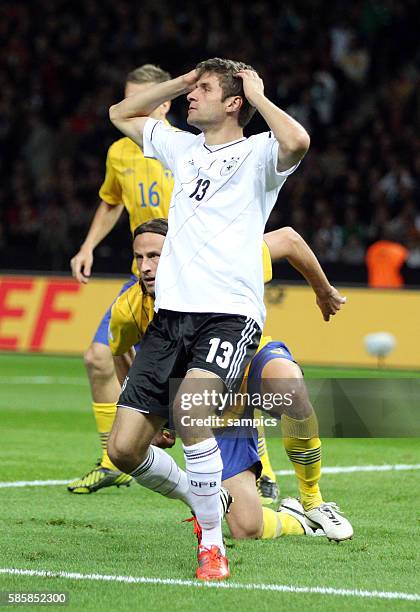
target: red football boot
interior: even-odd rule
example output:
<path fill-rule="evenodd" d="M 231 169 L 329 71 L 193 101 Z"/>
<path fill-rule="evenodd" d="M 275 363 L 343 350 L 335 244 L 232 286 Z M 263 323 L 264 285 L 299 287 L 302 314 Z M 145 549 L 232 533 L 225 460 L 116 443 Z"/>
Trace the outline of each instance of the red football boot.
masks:
<path fill-rule="evenodd" d="M 196 578 L 200 580 L 224 580 L 230 576 L 229 566 L 227 557 L 222 554 L 219 547 L 213 544 L 210 548 L 199 546 L 198 555 L 198 562 L 199 566 L 196 571 Z"/>

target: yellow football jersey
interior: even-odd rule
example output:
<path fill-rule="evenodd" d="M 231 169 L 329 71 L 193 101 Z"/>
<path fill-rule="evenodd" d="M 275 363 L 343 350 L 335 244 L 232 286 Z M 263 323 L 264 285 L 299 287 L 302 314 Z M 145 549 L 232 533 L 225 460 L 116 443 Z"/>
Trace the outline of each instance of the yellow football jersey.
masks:
<path fill-rule="evenodd" d="M 131 231 L 133 232 L 138 225 L 154 218 L 167 218 L 174 182 L 172 172 L 164 167 L 159 161 L 153 159 L 145 158 L 140 147 L 126 136 L 113 143 L 109 148 L 106 163 L 106 175 L 99 192 L 99 197 L 109 205 L 116 205 L 123 204 L 128 212 Z M 137 274 L 137 267 L 134 259 L 132 269 L 133 273 Z"/>
<path fill-rule="evenodd" d="M 263 241 L 262 255 L 263 257 L 263 268 L 264 284 L 268 284 L 272 279 L 272 262 L 270 252 L 267 244 Z M 272 336 L 262 336 L 258 347 L 257 352 L 258 352 L 265 346 L 272 341 Z"/>
<path fill-rule="evenodd" d="M 108 333 L 109 345 L 113 355 L 122 355 L 142 339 L 151 320 L 154 314 L 154 298 L 144 293 L 139 282 L 135 283 L 116 299 L 111 310 L 111 316 Z"/>
<path fill-rule="evenodd" d="M 262 255 L 263 257 L 263 268 L 264 284 L 269 283 L 272 279 L 272 263 L 269 249 L 266 243 L 263 241 Z"/>

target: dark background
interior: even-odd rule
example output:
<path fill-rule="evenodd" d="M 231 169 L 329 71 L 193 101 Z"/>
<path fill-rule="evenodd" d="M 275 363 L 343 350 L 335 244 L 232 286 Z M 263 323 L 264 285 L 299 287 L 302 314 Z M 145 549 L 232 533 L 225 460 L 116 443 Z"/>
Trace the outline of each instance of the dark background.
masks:
<path fill-rule="evenodd" d="M 378 0 L 281 2 L 260 0 L 250 3 L 204 0 L 193 2 L 105 0 L 40 0 L 29 3 L 3 2 L 0 9 L 0 145 L 2 150 L 0 172 L 0 268 L 10 269 L 69 271 L 69 259 L 79 248 L 99 201 L 98 191 L 104 176 L 106 151 L 112 140 L 121 137 L 108 120 L 108 106 L 121 99 L 126 72 L 146 62 L 156 63 L 176 75 L 193 68 L 198 61 L 218 55 L 251 63 L 263 77 L 267 95 L 309 129 L 312 147 L 297 173 L 287 181 L 269 221 L 268 230 L 290 224 L 308 240 L 334 282 L 366 282 L 364 259 L 367 246 L 386 233 L 411 250 L 404 272 L 406 282 L 420 285 L 420 55 L 417 1 Z M 130 248 L 127 219 L 123 219 L 96 252 L 94 272 L 125 273 L 129 270 Z M 185 103 L 178 99 L 173 106 L 169 120 L 183 128 Z M 297 278 L 285 263 L 274 268 L 278 278 Z M 267 128 L 257 116 L 248 127 L 248 135 Z"/>

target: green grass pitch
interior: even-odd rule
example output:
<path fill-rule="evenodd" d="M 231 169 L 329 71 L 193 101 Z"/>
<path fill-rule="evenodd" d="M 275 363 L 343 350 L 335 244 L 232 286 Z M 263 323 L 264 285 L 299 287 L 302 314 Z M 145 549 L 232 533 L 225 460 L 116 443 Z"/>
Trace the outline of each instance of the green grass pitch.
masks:
<path fill-rule="evenodd" d="M 244 585 L 260 584 L 349 589 L 353 595 L 341 596 L 322 593 L 284 592 L 247 588 L 228 589 L 169 584 L 132 584 L 58 577 L 16 576 L 0 572 L 0 591 L 66 591 L 70 596 L 69 610 L 114 610 L 188 611 L 200 609 L 229 610 L 407 610 L 420 608 L 420 601 L 388 600 L 372 597 L 361 597 L 355 590 L 412 593 L 420 593 L 419 565 L 419 502 L 420 470 L 325 474 L 321 482 L 324 498 L 338 502 L 352 522 L 355 530 L 354 540 L 337 545 L 322 538 L 289 537 L 271 541 L 232 541 L 226 531 L 232 583 Z M 88 496 L 72 496 L 63 485 L 51 486 L 0 487 L 0 568 L 168 579 L 193 580 L 196 550 L 191 525 L 181 522 L 189 513 L 180 503 L 165 499 L 135 485 L 122 489 L 110 488 Z M 90 397 L 81 359 L 3 354 L 0 358 L 0 482 L 72 479 L 90 469 L 99 455 L 99 444 L 90 407 Z M 326 439 L 323 444 L 323 465 L 328 466 L 399 464 L 420 464 L 419 439 L 402 439 Z M 273 465 L 276 470 L 291 468 L 279 440 L 270 439 L 269 444 Z M 378 375 L 372 372 L 306 369 L 307 376 Z M 279 480 L 282 496 L 298 494 L 294 476 L 281 476 Z M 183 464 L 179 445 L 172 451 Z M 382 371 L 381 376 L 393 376 L 392 372 Z"/>

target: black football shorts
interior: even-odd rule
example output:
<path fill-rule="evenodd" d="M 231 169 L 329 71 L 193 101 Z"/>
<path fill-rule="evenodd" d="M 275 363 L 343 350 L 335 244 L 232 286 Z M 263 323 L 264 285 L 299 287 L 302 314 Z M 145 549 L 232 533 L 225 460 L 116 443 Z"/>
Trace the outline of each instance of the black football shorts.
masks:
<path fill-rule="evenodd" d="M 188 370 L 196 368 L 216 374 L 225 384 L 227 390 L 236 391 L 240 386 L 246 367 L 257 350 L 261 334 L 260 328 L 252 318 L 238 315 L 211 313 L 187 313 L 165 310 L 159 310 L 149 325 L 123 386 L 117 406 L 131 408 L 141 412 L 169 418 L 172 393 L 169 381 L 183 379 Z"/>

